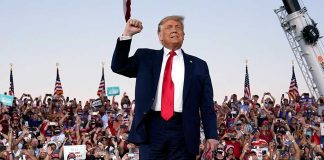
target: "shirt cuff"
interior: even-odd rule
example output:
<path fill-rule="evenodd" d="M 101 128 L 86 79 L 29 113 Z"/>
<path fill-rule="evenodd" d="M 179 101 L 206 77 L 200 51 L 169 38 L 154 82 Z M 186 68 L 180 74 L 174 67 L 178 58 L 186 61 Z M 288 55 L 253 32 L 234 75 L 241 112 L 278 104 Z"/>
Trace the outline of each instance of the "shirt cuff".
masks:
<path fill-rule="evenodd" d="M 129 40 L 133 38 L 130 36 L 123 36 L 123 35 L 119 37 L 120 41 L 127 40 Z"/>

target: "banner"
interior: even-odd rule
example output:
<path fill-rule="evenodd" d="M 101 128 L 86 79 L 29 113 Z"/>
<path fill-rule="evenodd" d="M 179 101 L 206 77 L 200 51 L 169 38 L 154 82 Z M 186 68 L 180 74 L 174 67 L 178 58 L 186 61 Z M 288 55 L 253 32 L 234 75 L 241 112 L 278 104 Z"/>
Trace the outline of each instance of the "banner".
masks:
<path fill-rule="evenodd" d="M 82 160 L 86 159 L 86 145 L 75 145 L 71 146 L 63 146 L 64 148 L 63 147 L 64 153 L 63 152 L 64 160 L 68 160 L 68 156 L 70 155 L 71 156 L 74 154 L 76 158 L 76 160 Z"/>
<path fill-rule="evenodd" d="M 8 106 L 12 106 L 14 97 L 10 95 L 8 95 L 0 94 L 0 103 L 1 101 L 4 105 Z"/>
<path fill-rule="evenodd" d="M 113 96 L 121 94 L 120 93 L 120 88 L 117 86 L 113 87 L 107 87 L 107 96 Z"/>
<path fill-rule="evenodd" d="M 99 108 L 103 106 L 102 100 L 99 98 L 95 100 L 92 102 L 92 107 Z"/>
<path fill-rule="evenodd" d="M 254 148 L 256 149 L 251 149 L 251 151 L 254 151 L 256 153 L 257 157 L 258 160 L 262 160 L 263 156 L 264 155 L 268 154 L 266 155 L 270 156 L 270 151 L 269 153 L 268 148 Z"/>

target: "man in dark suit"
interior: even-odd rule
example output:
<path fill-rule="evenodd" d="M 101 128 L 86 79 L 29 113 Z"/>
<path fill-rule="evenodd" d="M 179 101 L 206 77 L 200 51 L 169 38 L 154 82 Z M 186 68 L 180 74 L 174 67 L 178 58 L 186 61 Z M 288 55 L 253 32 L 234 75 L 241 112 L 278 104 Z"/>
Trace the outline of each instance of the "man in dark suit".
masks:
<path fill-rule="evenodd" d="M 131 78 L 136 77 L 136 84 L 135 97 L 136 101 L 135 114 L 129 137 L 129 141 L 140 146 L 140 159 L 194 159 L 198 153 L 200 141 L 200 119 L 202 122 L 206 139 L 206 150 L 213 151 L 218 141 L 216 116 L 213 107 L 213 90 L 208 68 L 206 62 L 196 57 L 186 54 L 181 48 L 184 38 L 184 32 L 183 17 L 179 16 L 168 16 L 161 20 L 158 26 L 158 36 L 160 41 L 163 46 L 162 50 L 142 49 L 138 49 L 134 55 L 129 57 L 132 36 L 140 32 L 143 28 L 141 21 L 133 19 L 128 20 L 122 36 L 118 38 L 112 61 L 111 68 L 114 72 Z"/>

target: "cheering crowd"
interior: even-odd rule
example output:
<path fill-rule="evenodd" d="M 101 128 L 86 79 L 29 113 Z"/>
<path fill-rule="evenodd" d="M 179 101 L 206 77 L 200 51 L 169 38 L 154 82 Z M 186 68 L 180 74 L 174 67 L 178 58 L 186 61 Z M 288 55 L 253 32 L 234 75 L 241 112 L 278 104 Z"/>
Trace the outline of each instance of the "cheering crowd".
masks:
<path fill-rule="evenodd" d="M 231 95 L 230 99 L 225 97 L 224 102 L 219 105 L 216 102 L 215 107 L 217 114 L 219 134 L 221 141 L 216 150 L 214 156 L 215 159 L 282 159 L 286 160 L 309 159 L 322 159 L 323 155 L 320 125 L 323 121 L 324 98 L 322 97 L 316 100 L 305 93 L 295 100 L 291 100 L 287 99 L 282 96 L 279 102 L 268 92 L 266 91 L 259 102 L 259 95 L 254 95 L 251 99 L 243 98 L 239 99 L 236 94 Z"/>
<path fill-rule="evenodd" d="M 13 159 L 50 160 L 71 159 L 75 159 L 78 155 L 71 153 L 64 155 L 64 146 L 77 145 L 86 145 L 86 159 L 111 159 L 116 160 L 121 159 L 126 160 L 139 159 L 139 148 L 126 140 L 128 136 L 134 114 L 135 100 L 131 100 L 124 92 L 120 102 L 116 102 L 114 97 L 110 100 L 105 96 L 95 99 L 91 99 L 83 103 L 65 96 L 47 94 L 43 97 L 33 97 L 28 94 L 24 94 L 20 97 L 14 99 L 12 107 L 1 104 L 0 117 L 0 159 L 15 160 Z M 320 125 L 323 121 L 324 97 L 317 99 L 312 98 L 306 92 L 295 100 L 283 98 L 276 100 L 268 91 L 260 99 L 258 95 L 254 95 L 251 99 L 239 98 L 235 93 L 229 97 L 225 97 L 223 102 L 219 104 L 215 102 L 214 108 L 217 115 L 219 143 L 215 150 L 210 154 L 206 154 L 203 133 L 201 135 L 200 155 L 196 159 L 242 159 L 285 159 L 289 160 L 300 159 L 321 159 L 324 155 L 322 150 L 323 144 Z"/>

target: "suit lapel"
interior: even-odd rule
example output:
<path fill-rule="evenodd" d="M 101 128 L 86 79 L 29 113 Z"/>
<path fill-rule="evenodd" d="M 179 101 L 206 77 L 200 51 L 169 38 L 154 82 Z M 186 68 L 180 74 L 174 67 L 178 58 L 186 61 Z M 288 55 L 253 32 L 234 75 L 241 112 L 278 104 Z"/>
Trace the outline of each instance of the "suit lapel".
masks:
<path fill-rule="evenodd" d="M 153 85 L 155 88 L 154 93 L 156 93 L 158 83 L 160 75 L 161 69 L 163 58 L 163 47 L 161 50 L 157 51 L 157 55 L 155 59 L 154 58 L 154 63 L 152 64 L 153 66 Z"/>
<path fill-rule="evenodd" d="M 192 60 L 190 59 L 189 55 L 188 55 L 183 51 L 182 50 L 183 54 L 185 69 L 184 81 L 183 92 L 183 102 L 185 102 L 185 100 L 189 92 L 190 87 L 192 79 L 192 77 L 193 65 L 194 65 Z"/>

